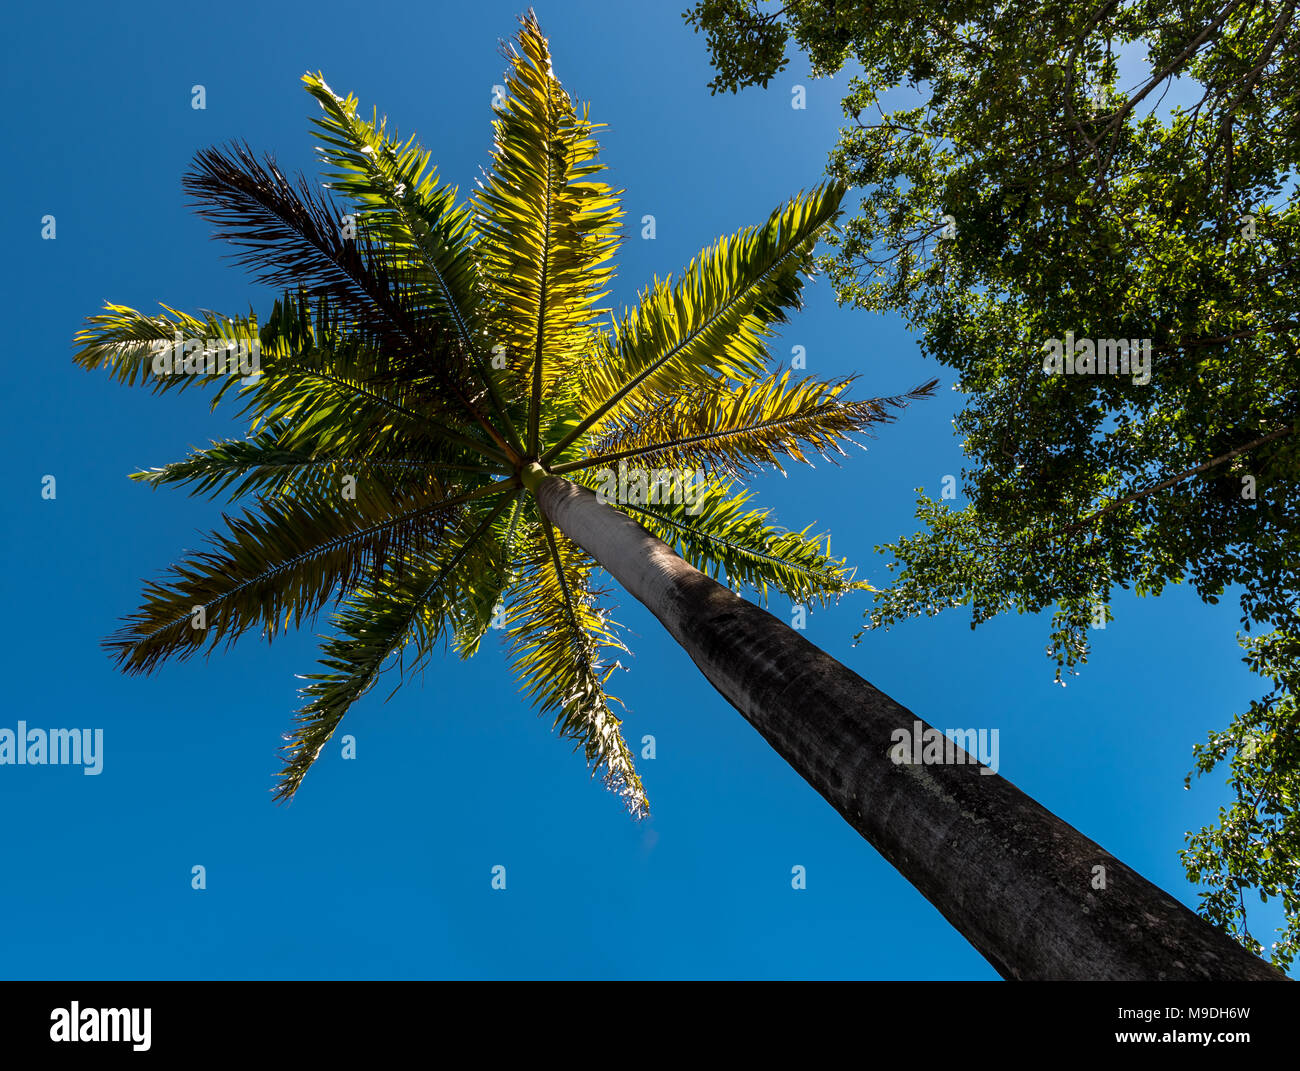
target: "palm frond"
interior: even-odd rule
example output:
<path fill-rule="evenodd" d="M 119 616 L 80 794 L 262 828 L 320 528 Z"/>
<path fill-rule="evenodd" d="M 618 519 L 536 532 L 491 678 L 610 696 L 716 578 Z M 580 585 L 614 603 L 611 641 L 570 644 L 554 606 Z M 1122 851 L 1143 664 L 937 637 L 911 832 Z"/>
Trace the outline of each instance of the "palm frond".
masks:
<path fill-rule="evenodd" d="M 555 726 L 564 737 L 576 739 L 575 750 L 582 749 L 594 774 L 603 770 L 605 786 L 620 795 L 632 816 L 642 817 L 649 812 L 645 792 L 611 704 L 619 701 L 605 692 L 605 684 L 617 665 L 607 661 L 609 651 L 627 651 L 618 637 L 607 610 L 596 605 L 599 593 L 590 586 L 592 566 L 580 550 L 543 520 L 541 535 L 523 556 L 517 594 L 508 617 L 512 662 L 518 680 L 542 712 L 556 712 Z"/>
<path fill-rule="evenodd" d="M 261 334 L 255 314 L 244 317 L 225 317 L 209 311 L 197 317 L 160 305 L 167 315 L 149 316 L 126 305 L 107 302 L 101 312 L 87 318 L 86 325 L 73 338 L 82 347 L 74 356 L 74 363 L 88 370 L 107 370 L 111 379 L 126 386 L 144 386 L 156 393 L 199 385 L 220 384 L 213 406 L 230 386 L 242 380 L 237 357 L 232 366 L 229 352 L 208 353 L 195 346 L 189 355 L 197 367 L 193 374 L 172 374 L 162 370 L 174 365 L 176 345 L 181 344 L 183 362 L 185 343 L 217 343 L 223 341 L 250 346 Z"/>
<path fill-rule="evenodd" d="M 485 466 L 439 462 L 416 456 L 395 457 L 377 453 L 347 456 L 286 445 L 291 429 L 287 427 L 263 428 L 250 438 L 214 442 L 209 448 L 195 451 L 182 461 L 130 474 L 131 478 L 155 488 L 170 485 L 189 486 L 191 495 L 226 495 L 233 500 L 253 492 L 263 497 L 312 496 L 340 493 L 349 477 L 356 494 L 364 494 L 377 485 L 394 494 L 428 488 L 436 474 L 504 475 L 506 470 Z"/>
<path fill-rule="evenodd" d="M 172 567 L 167 581 L 146 583 L 144 603 L 105 644 L 126 673 L 148 673 L 167 657 L 189 658 L 207 644 L 209 652 L 223 639 L 229 645 L 250 628 L 260 626 L 269 641 L 284 629 L 312 618 L 327 602 L 378 576 L 389 564 L 399 574 L 408 559 L 433 553 L 459 505 L 513 488 L 512 481 L 503 481 L 467 494 L 448 497 L 437 491 L 410 495 L 399 501 L 377 489 L 365 498 L 349 502 L 336 495 L 326 498 L 263 499 L 257 512 L 246 510 L 241 517 L 224 517 L 228 533 L 209 535 L 210 550 L 191 553 L 188 559 Z"/>
<path fill-rule="evenodd" d="M 768 508 L 749 508 L 752 492 L 735 490 L 732 481 L 703 481 L 689 489 L 675 490 L 665 481 L 657 485 L 651 470 L 641 486 L 613 504 L 672 547 L 699 570 L 734 587 L 749 585 L 755 589 L 765 606 L 772 588 L 796 602 L 827 604 L 864 585 L 854 580 L 855 569 L 830 555 L 830 535 L 809 536 L 810 527 L 795 532 L 771 523 Z M 587 472 L 580 481 L 595 491 L 608 490 L 599 477 Z"/>
<path fill-rule="evenodd" d="M 328 427 L 334 448 L 355 450 L 365 442 L 397 452 L 421 447 L 438 452 L 439 460 L 460 460 L 465 451 L 503 464 L 506 458 L 497 447 L 483 440 L 472 426 L 462 428 L 466 414 L 455 397 L 433 399 L 384 349 L 378 349 L 338 314 L 336 304 L 324 294 L 309 296 L 301 290 L 295 299 L 289 295 L 277 302 L 262 334 L 264 350 L 269 354 L 268 373 L 247 397 L 241 415 L 256 414 L 254 425 L 272 420 L 292 427 L 287 444 L 296 443 L 306 436 L 320 439 Z"/>
<path fill-rule="evenodd" d="M 493 343 L 505 346 L 508 359 L 529 390 L 528 449 L 538 450 L 543 402 L 557 400 L 555 387 L 567 381 L 573 391 L 591 342 L 591 330 L 603 310 L 596 308 L 613 273 L 612 258 L 619 244 L 618 221 L 622 214 L 615 191 L 592 178 L 604 170 L 588 111 L 579 113 L 553 73 L 547 43 L 531 14 L 524 16 L 505 87 L 507 93 L 494 122 L 493 166 L 475 196 L 483 238 L 485 284 L 493 302 Z"/>
<path fill-rule="evenodd" d="M 365 120 L 357 114 L 357 99 L 336 96 L 319 73 L 303 75 L 304 85 L 321 106 L 324 116 L 313 121 L 325 146 L 320 151 L 333 169 L 328 176 L 332 190 L 353 199 L 365 213 L 366 227 L 381 254 L 409 285 L 418 285 L 430 309 L 444 319 L 459 344 L 462 359 L 468 362 L 485 388 L 514 448 L 522 449 L 498 376 L 484 353 L 487 337 L 476 247 L 477 235 L 470 206 L 457 204 L 458 189 L 440 182 L 428 154 L 413 137 L 402 143 L 387 134 L 386 120 Z"/>
<path fill-rule="evenodd" d="M 613 340 L 605 339 L 584 374 L 583 393 L 590 400 L 580 421 L 543 454 L 544 462 L 552 459 L 599 422 L 617 418 L 619 407 L 640 392 L 670 392 L 690 383 L 706 385 L 718 377 L 744 382 L 765 373 L 768 356 L 765 339 L 772 335 L 772 325 L 786 322 L 786 311 L 799 306 L 802 289 L 801 272 L 807 272 L 817 237 L 837 214 L 844 187 L 832 184 L 818 187 L 774 211 L 766 223 L 720 239 L 691 262 L 678 283 L 658 280 L 641 294 L 639 304 L 616 324 Z"/>
<path fill-rule="evenodd" d="M 205 311 L 200 318 L 163 306 L 166 316 L 148 316 L 127 306 L 108 303 L 75 337 L 82 347 L 73 360 L 86 369 L 105 369 L 119 383 L 144 386 L 157 392 L 197 385 L 220 385 L 211 402 L 214 408 L 233 386 L 244 403 L 243 414 L 256 413 L 264 420 L 288 420 L 295 411 L 310 412 L 318 423 L 331 411 L 346 411 L 354 439 L 370 442 L 375 434 L 385 434 L 398 443 L 445 442 L 499 462 L 505 459 L 496 448 L 471 434 L 459 431 L 410 406 L 422 404 L 394 372 L 386 355 L 346 333 L 332 304 L 318 294 L 313 305 L 302 291 L 277 302 L 263 327 L 255 315 L 228 317 Z M 234 351 L 257 343 L 257 374 L 244 381 L 242 359 L 233 357 Z M 195 367 L 182 371 L 179 352 L 173 359 L 172 351 L 183 344 L 187 353 L 183 361 Z"/>
<path fill-rule="evenodd" d="M 365 243 L 345 236 L 344 211 L 330 198 L 317 194 L 302 176 L 292 183 L 271 158 L 261 161 L 246 143 L 234 143 L 224 150 L 215 147 L 199 151 L 182 181 L 198 212 L 216 226 L 214 237 L 229 241 L 239 249 L 234 258 L 263 283 L 329 294 L 369 328 L 375 340 L 388 344 L 393 351 L 407 351 L 424 341 L 433 325 L 418 322 L 418 308 L 410 293 L 402 290 L 384 258 L 369 251 Z"/>
<path fill-rule="evenodd" d="M 413 643 L 416 655 L 412 666 L 402 665 L 399 680 L 419 667 L 457 624 L 460 603 L 473 595 L 472 577 L 498 567 L 482 540 L 513 499 L 506 497 L 483 516 L 466 516 L 434 555 L 422 558 L 399 574 L 379 575 L 373 585 L 353 593 L 332 619 L 337 634 L 324 642 L 320 661 L 324 671 L 305 675 L 304 704 L 296 716 L 297 725 L 284 749 L 285 765 L 274 793 L 277 800 L 291 800 L 323 748 L 353 705 L 372 688 L 388 661 Z"/>
<path fill-rule="evenodd" d="M 535 504 L 527 496 L 521 495 L 515 498 L 509 511 L 495 518 L 490 535 L 483 538 L 497 551 L 491 565 L 479 570 L 464 602 L 454 638 L 454 648 L 463 660 L 478 654 L 482 640 L 497 619 L 498 609 L 504 614 L 504 602 L 518 576 L 518 548 L 526 542 L 540 537 L 539 515 Z M 504 617 L 496 625 L 504 628 Z"/>
<path fill-rule="evenodd" d="M 632 461 L 665 463 L 688 469 L 702 469 L 728 476 L 748 475 L 767 465 L 784 472 L 781 457 L 808 464 L 807 450 L 830 460 L 846 454 L 842 446 L 855 443 L 854 434 L 865 434 L 871 426 L 894 420 L 893 411 L 930 394 L 937 380 L 905 394 L 854 401 L 842 397 L 854 377 L 826 383 L 809 377 L 791 382 L 788 372 L 738 384 L 721 381 L 702 387 L 691 387 L 671 397 L 656 397 L 628 417 L 602 441 L 587 448 L 579 459 L 550 467 L 557 474 Z"/>

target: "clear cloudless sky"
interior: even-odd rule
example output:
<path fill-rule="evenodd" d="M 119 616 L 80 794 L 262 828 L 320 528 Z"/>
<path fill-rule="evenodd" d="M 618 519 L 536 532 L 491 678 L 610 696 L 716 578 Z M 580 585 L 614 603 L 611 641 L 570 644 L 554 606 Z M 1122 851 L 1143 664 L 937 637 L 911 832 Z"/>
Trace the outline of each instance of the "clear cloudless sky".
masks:
<path fill-rule="evenodd" d="M 4 727 L 102 728 L 105 764 L 99 777 L 68 766 L 0 766 L 0 807 L 8 831 L 0 878 L 0 977 L 40 979 L 661 978 L 995 979 L 987 963 L 721 699 L 644 609 L 615 593 L 634 659 L 614 681 L 634 749 L 652 733 L 658 757 L 640 762 L 653 816 L 635 824 L 518 693 L 497 643 L 469 662 L 441 656 L 385 703 L 396 677 L 374 689 L 344 721 L 358 754 L 346 762 L 335 737 L 290 807 L 270 801 L 282 743 L 328 618 L 268 646 L 250 636 L 233 650 L 131 679 L 116 673 L 99 643 L 138 602 L 141 586 L 219 523 L 223 504 L 132 484 L 126 476 L 245 430 L 195 392 L 164 399 L 74 367 L 72 336 L 108 299 L 144 310 L 268 311 L 273 294 L 250 281 L 185 202 L 179 179 L 196 149 L 238 137 L 316 175 L 309 120 L 316 108 L 298 80 L 309 68 L 422 139 L 443 175 L 468 192 L 489 154 L 492 91 L 506 68 L 497 42 L 514 34 L 522 2 L 104 4 L 55 1 L 10 9 L 5 32 L 4 191 L 10 336 L 3 428 L 9 487 L 4 499 Z M 1121 594 L 1081 676 L 1055 686 L 1043 618 L 1003 618 L 972 632 L 963 610 L 916 620 L 853 647 L 866 595 L 810 616 L 808 637 L 934 725 L 999 729 L 1001 774 L 1187 904 L 1197 901 L 1176 857 L 1185 832 L 1209 822 L 1226 798 L 1222 775 L 1183 791 L 1193 744 L 1248 703 L 1260 684 L 1239 661 L 1234 599 L 1211 608 L 1180 588 L 1154 601 Z M 680 268 L 717 236 L 757 222 L 795 192 L 818 182 L 838 124 L 843 79 L 811 81 L 801 56 L 766 90 L 711 97 L 705 40 L 685 27 L 677 3 L 550 0 L 537 8 L 559 77 L 602 123 L 604 155 L 627 212 L 614 305 L 631 304 L 640 285 Z M 870 580 L 886 576 L 874 547 L 913 530 L 914 488 L 936 492 L 962 466 L 952 374 L 925 360 L 899 320 L 840 308 L 821 280 L 772 349 L 783 362 L 799 344 L 817 376 L 859 373 L 858 395 L 897 393 L 939 374 L 943 387 L 840 466 L 797 467 L 754 484 L 784 525 L 824 529 Z M 806 86 L 806 110 L 791 108 L 793 85 Z M 656 217 L 657 238 L 641 239 L 643 215 Z M 490 888 L 495 865 L 506 866 L 507 889 Z M 206 867 L 206 890 L 191 889 L 193 866 Z M 206 87 L 206 109 L 192 109 L 192 86 Z M 806 867 L 807 889 L 792 889 L 793 866 Z M 44 215 L 56 217 L 56 239 L 41 239 Z M 57 498 L 41 498 L 43 476 L 56 477 Z M 1275 917 L 1255 905 L 1266 942 Z"/>

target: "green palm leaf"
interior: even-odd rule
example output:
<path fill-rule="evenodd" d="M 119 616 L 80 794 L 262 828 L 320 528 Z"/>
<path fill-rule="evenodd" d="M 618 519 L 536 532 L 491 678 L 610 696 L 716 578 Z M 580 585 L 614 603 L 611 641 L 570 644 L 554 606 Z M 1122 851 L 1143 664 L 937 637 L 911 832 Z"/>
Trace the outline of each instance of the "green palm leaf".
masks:
<path fill-rule="evenodd" d="M 829 536 L 809 536 L 807 528 L 797 533 L 768 522 L 772 512 L 763 508 L 746 508 L 754 496 L 748 491 L 735 491 L 732 481 L 706 482 L 690 493 L 664 495 L 660 484 L 660 493 L 643 496 L 651 500 L 618 505 L 698 569 L 737 588 L 743 585 L 755 588 L 765 605 L 773 588 L 796 602 L 828 603 L 861 586 L 844 559 L 830 557 Z M 581 482 L 598 491 L 600 483 L 589 476 Z"/>
<path fill-rule="evenodd" d="M 373 686 L 393 656 L 402 654 L 409 644 L 416 650 L 412 671 L 428 658 L 440 640 L 456 626 L 458 597 L 474 590 L 474 577 L 499 571 L 500 564 L 483 558 L 486 548 L 480 539 L 511 503 L 507 498 L 497 503 L 484 517 L 464 516 L 457 532 L 443 542 L 438 554 L 425 557 L 399 575 L 390 574 L 379 577 L 372 586 L 356 591 L 332 618 L 336 636 L 323 643 L 321 662 L 324 671 L 304 676 L 310 683 L 302 689 L 306 704 L 297 714 L 297 727 L 285 749 L 285 767 L 275 794 L 277 799 L 290 799 L 349 709 Z"/>
<path fill-rule="evenodd" d="M 611 652 L 628 650 L 619 639 L 607 610 L 597 605 L 599 593 L 591 587 L 592 564 L 577 547 L 544 521 L 541 537 L 521 560 L 522 577 L 510 621 L 512 662 L 521 684 L 543 713 L 554 711 L 560 735 L 576 739 L 575 749 L 583 750 L 594 772 L 603 771 L 605 785 L 623 798 L 630 812 L 639 817 L 649 811 L 645 792 L 611 705 L 619 701 L 606 693 L 604 685 L 618 664 L 608 660 Z"/>
<path fill-rule="evenodd" d="M 720 380 L 701 387 L 690 387 L 669 398 L 655 398 L 653 404 L 635 409 L 612 433 L 588 447 L 581 459 L 551 466 L 556 474 L 632 461 L 722 472 L 729 475 L 748 474 L 767 464 L 783 472 L 781 456 L 808 464 L 806 449 L 829 459 L 844 455 L 843 445 L 854 443 L 853 435 L 894 419 L 890 410 L 902 408 L 914 399 L 930 395 L 938 381 L 933 381 L 904 395 L 853 401 L 842 398 L 852 379 L 827 383 L 809 378 L 791 382 L 789 372 L 735 384 Z"/>
<path fill-rule="evenodd" d="M 538 32 L 521 33 L 502 105 L 494 122 L 493 167 L 475 198 L 483 233 L 485 286 L 493 304 L 493 342 L 502 346 L 529 390 L 528 449 L 538 450 L 542 409 L 557 400 L 556 385 L 567 382 L 571 392 L 577 388 L 576 374 L 586 362 L 600 301 L 612 275 L 620 210 L 615 192 L 594 177 L 604 170 L 586 108 L 580 114 L 552 71 L 548 46 Z"/>
<path fill-rule="evenodd" d="M 583 395 L 596 400 L 573 429 L 543 453 L 543 460 L 551 460 L 586 431 L 613 414 L 622 402 L 645 394 L 670 392 L 692 382 L 707 385 L 718 377 L 744 382 L 764 373 L 768 359 L 766 344 L 773 324 L 786 322 L 786 310 L 798 307 L 802 288 L 800 273 L 808 270 L 815 239 L 837 214 L 843 187 L 829 184 L 798 197 L 772 214 L 767 223 L 723 238 L 697 256 L 674 287 L 670 279 L 655 284 L 641 293 L 640 304 L 617 323 L 612 339 L 607 336 L 584 378 Z"/>

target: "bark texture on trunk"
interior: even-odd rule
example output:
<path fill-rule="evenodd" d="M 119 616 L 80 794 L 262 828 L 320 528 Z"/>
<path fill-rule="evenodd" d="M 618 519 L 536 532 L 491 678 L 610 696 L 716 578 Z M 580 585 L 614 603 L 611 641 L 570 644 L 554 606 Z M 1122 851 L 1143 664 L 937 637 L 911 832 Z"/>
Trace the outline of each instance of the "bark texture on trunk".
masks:
<path fill-rule="evenodd" d="M 593 493 L 559 477 L 547 477 L 536 489 L 545 514 L 658 618 L 724 698 L 1006 978 L 1075 980 L 1286 980 L 1282 973 L 1255 956 L 999 776 L 973 764 L 897 765 L 890 756 L 894 730 L 912 728 L 920 719 L 770 614 L 704 575 L 625 514 L 598 502 Z M 1093 888 L 1097 866 L 1104 867 L 1105 888 Z"/>

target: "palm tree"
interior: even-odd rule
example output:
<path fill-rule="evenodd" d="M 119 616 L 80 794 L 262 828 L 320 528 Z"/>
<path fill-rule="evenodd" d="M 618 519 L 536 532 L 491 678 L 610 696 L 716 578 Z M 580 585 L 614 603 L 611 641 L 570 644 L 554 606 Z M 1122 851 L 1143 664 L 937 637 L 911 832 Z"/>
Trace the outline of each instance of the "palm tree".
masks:
<path fill-rule="evenodd" d="M 133 478 L 258 499 L 203 551 L 176 566 L 106 643 L 124 672 L 143 673 L 258 629 L 269 639 L 332 605 L 335 632 L 306 688 L 275 796 L 289 800 L 345 714 L 396 656 L 413 670 L 444 642 L 469 658 L 494 623 L 505 628 L 515 673 L 538 705 L 639 817 L 649 805 L 605 685 L 622 645 L 595 583 L 598 565 L 657 616 L 723 696 L 1007 977 L 1273 977 L 1272 970 L 1005 782 L 970 765 L 897 765 L 887 755 L 893 731 L 918 719 L 719 580 L 822 604 L 863 586 L 822 537 L 776 527 L 739 483 L 752 472 L 816 454 L 830 458 L 935 383 L 899 396 L 850 401 L 847 382 L 770 373 L 765 340 L 798 304 L 814 243 L 835 218 L 843 189 L 826 185 L 798 195 L 765 221 L 705 248 L 676 282 L 657 280 L 617 322 L 602 319 L 621 213 L 616 193 L 600 181 L 594 125 L 561 88 L 535 17 L 523 17 L 497 118 L 491 171 L 468 202 L 439 180 L 426 152 L 309 73 L 303 81 L 323 111 L 315 121 L 333 194 L 319 194 L 242 145 L 199 152 L 184 187 L 261 281 L 289 288 L 267 318 L 143 313 L 110 303 L 79 335 L 78 363 L 160 391 L 209 383 L 219 400 L 239 377 L 223 366 L 228 347 L 246 346 L 239 398 L 251 432 Z"/>

